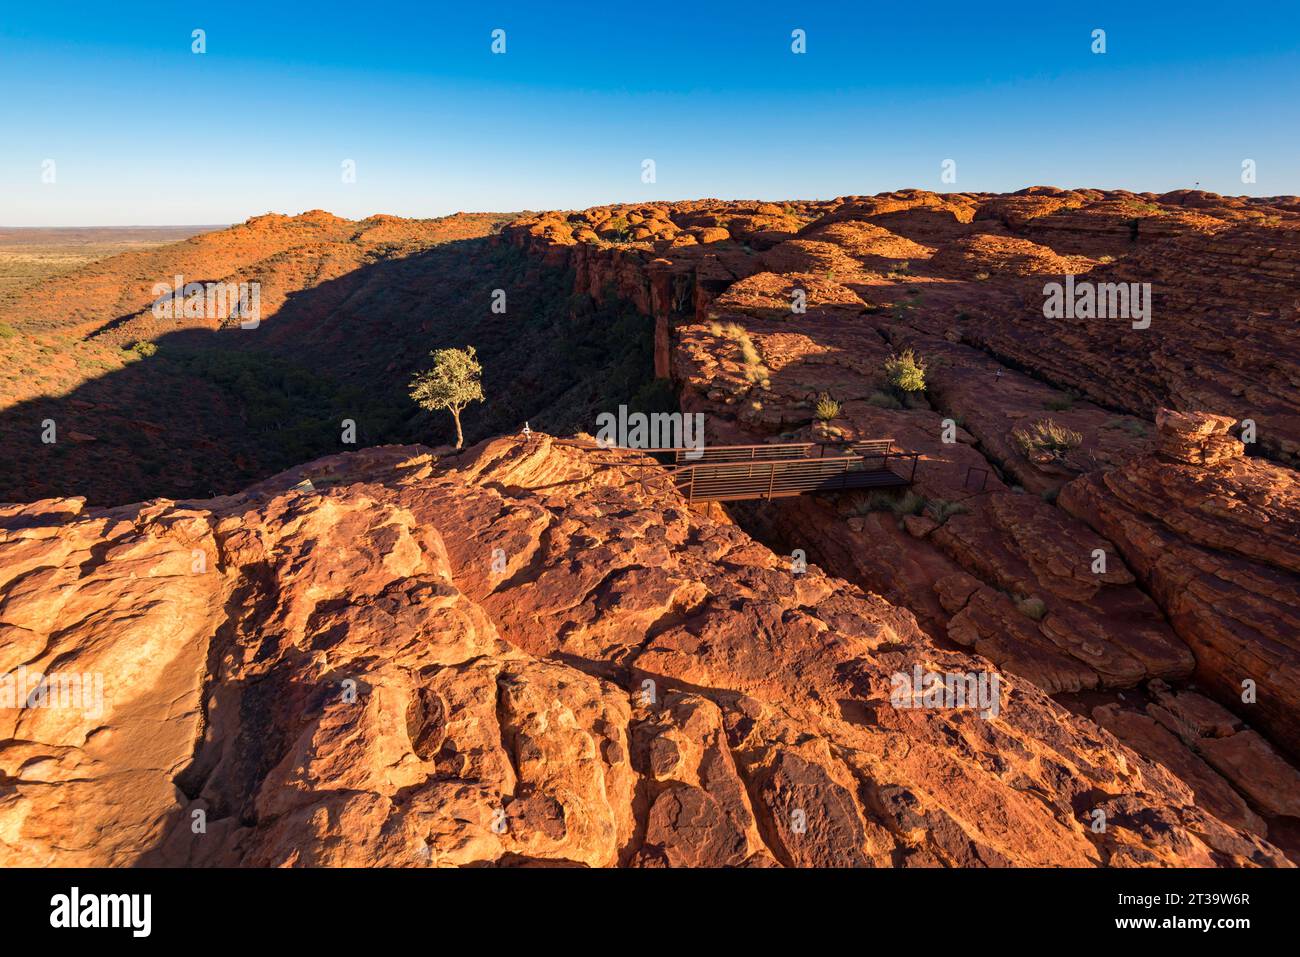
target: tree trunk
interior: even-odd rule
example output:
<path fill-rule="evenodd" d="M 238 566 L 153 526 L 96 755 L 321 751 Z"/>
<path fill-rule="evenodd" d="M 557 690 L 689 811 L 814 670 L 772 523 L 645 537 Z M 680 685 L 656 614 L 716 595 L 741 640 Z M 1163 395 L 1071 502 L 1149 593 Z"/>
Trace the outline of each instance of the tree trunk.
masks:
<path fill-rule="evenodd" d="M 459 410 L 453 408 L 451 411 L 453 416 L 456 428 L 456 449 L 461 449 L 463 446 L 463 438 Z"/>

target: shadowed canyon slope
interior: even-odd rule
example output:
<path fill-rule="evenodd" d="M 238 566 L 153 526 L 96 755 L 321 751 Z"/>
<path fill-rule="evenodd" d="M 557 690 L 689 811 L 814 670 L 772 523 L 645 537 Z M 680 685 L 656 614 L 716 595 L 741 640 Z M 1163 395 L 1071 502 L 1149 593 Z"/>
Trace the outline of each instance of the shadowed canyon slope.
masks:
<path fill-rule="evenodd" d="M 0 441 L 13 452 L 0 461 L 0 500 L 22 501 L 49 495 L 84 495 L 93 504 L 120 504 L 159 495 L 189 497 L 235 492 L 284 468 L 342 449 L 344 422 L 352 422 L 358 445 L 422 440 L 448 432 L 445 422 L 417 409 L 407 397 L 407 384 L 435 348 L 475 345 L 485 367 L 485 386 L 494 402 L 467 409 L 464 422 L 471 440 L 532 425 L 558 432 L 584 428 L 597 409 L 653 390 L 648 328 L 629 306 L 571 302 L 572 279 L 561 270 L 544 269 L 511 246 L 489 241 L 508 215 L 464 213 L 438 220 L 404 220 L 382 215 L 354 223 L 319 211 L 292 217 L 270 215 L 173 245 L 118 256 L 37 287 L 0 310 L 0 411 Z M 260 283 L 260 320 L 253 329 L 224 313 L 160 318 L 154 315 L 155 285 L 175 287 L 178 283 Z M 509 292 L 506 315 L 492 311 L 496 289 Z M 59 441 L 43 441 L 47 422 L 55 424 Z M 152 347 L 146 356 L 131 348 L 140 342 Z"/>
<path fill-rule="evenodd" d="M 434 221 L 267 217 L 183 243 L 107 260 L 34 291 L 4 314 L 8 370 L 0 428 L 9 449 L 0 500 L 38 503 L 0 511 L 0 669 L 104 674 L 107 713 L 94 719 L 56 710 L 1 711 L 0 847 L 11 863 L 977 865 L 1283 864 L 1300 858 L 1300 487 L 1299 200 L 1034 188 L 1014 195 L 904 193 L 785 204 L 700 201 Z M 340 448 L 339 421 L 354 419 L 363 445 L 447 436 L 450 422 L 414 411 L 403 392 L 431 348 L 468 343 L 483 355 L 488 403 L 466 415 L 471 441 L 518 430 L 595 431 L 595 412 L 666 405 L 704 414 L 709 443 L 890 439 L 921 457 L 907 494 L 854 493 L 691 509 L 671 489 L 571 440 L 501 438 L 455 457 L 414 446 L 373 448 L 273 473 Z M 186 278 L 263 281 L 263 323 L 253 331 L 224 322 L 160 323 L 150 312 L 150 284 Z M 890 676 L 919 667 L 930 673 L 998 672 L 1005 696 L 1000 714 L 891 707 Z M 1044 283 L 1151 283 L 1150 319 L 1044 316 Z M 910 348 L 925 364 L 925 389 L 903 394 L 886 380 L 886 360 Z M 55 418 L 71 441 L 40 443 L 43 419 Z M 1024 436 L 1049 425 L 1065 441 L 1033 444 Z M 140 360 L 121 346 L 155 341 L 158 353 Z M 797 548 L 816 564 L 797 575 L 788 556 Z M 495 289 L 510 297 L 505 315 L 488 308 Z"/>

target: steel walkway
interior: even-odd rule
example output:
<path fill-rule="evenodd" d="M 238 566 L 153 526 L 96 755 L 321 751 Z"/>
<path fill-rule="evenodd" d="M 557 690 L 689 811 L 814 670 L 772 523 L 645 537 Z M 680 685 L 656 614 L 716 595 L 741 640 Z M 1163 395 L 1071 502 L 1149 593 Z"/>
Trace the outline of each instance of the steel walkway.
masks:
<path fill-rule="evenodd" d="M 852 444 L 847 451 L 826 455 L 827 447 L 812 443 L 718 446 L 697 450 L 674 448 L 625 450 L 672 457 L 663 463 L 674 484 L 688 502 L 767 499 L 855 489 L 907 487 L 913 481 L 920 453 L 895 450 L 890 438 Z"/>

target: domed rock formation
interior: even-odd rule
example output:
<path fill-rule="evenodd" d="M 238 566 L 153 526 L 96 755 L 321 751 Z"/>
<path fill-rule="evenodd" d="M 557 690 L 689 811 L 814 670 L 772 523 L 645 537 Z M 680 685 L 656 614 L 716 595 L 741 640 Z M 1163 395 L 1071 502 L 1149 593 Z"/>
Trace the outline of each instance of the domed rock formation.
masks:
<path fill-rule="evenodd" d="M 1 622 L 6 637 L 2 670 L 103 676 L 101 708 L 33 707 L 1 711 L 0 861 L 13 864 L 473 865 L 974 865 L 1285 864 L 1283 855 L 1239 821 L 1229 825 L 1198 805 L 1189 786 L 1022 679 L 1003 673 L 997 707 L 899 708 L 895 675 L 991 673 L 988 659 L 935 646 L 908 612 L 810 566 L 802 572 L 737 528 L 688 510 L 673 490 L 608 453 L 539 435 L 495 440 L 441 462 L 422 447 L 382 447 L 320 460 L 225 498 L 89 509 L 70 499 L 0 509 Z"/>

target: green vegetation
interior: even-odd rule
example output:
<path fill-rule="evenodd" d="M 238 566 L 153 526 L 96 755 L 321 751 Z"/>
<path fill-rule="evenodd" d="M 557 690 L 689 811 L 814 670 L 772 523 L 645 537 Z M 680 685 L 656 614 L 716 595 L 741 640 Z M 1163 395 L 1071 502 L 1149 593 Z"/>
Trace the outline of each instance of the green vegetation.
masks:
<path fill-rule="evenodd" d="M 1130 212 L 1154 215 L 1159 214 L 1164 214 L 1165 210 L 1157 204 L 1133 200 L 1125 200 L 1122 205 L 1123 210 Z"/>
<path fill-rule="evenodd" d="M 859 516 L 877 512 L 890 512 L 901 521 L 907 515 L 929 515 L 937 524 L 942 525 L 952 516 L 969 512 L 968 507 L 959 502 L 941 499 L 930 500 L 908 489 L 901 496 L 895 492 L 873 491 L 860 498 L 851 508 L 852 513 Z"/>
<path fill-rule="evenodd" d="M 864 515 L 874 512 L 891 512 L 900 519 L 906 515 L 919 515 L 926 507 L 926 498 L 912 491 L 907 491 L 900 496 L 897 493 L 877 490 L 868 493 L 857 501 L 851 510 L 857 515 Z"/>
<path fill-rule="evenodd" d="M 461 413 L 471 402 L 484 402 L 481 378 L 482 368 L 476 357 L 476 350 L 472 345 L 464 349 L 441 349 L 429 353 L 434 363 L 429 370 L 418 373 L 410 384 L 410 396 L 425 411 L 446 410 L 452 414 L 456 429 L 456 449 L 463 448 Z"/>
<path fill-rule="evenodd" d="M 939 525 L 943 525 L 952 516 L 969 512 L 968 507 L 959 502 L 940 499 L 935 499 L 928 502 L 925 510 Z"/>
<path fill-rule="evenodd" d="M 1082 438 L 1081 434 L 1058 424 L 1049 418 L 1035 422 L 1027 429 L 1017 429 L 1012 432 L 1012 438 L 1023 454 L 1027 456 L 1039 451 L 1048 452 L 1058 457 L 1081 444 Z"/>
<path fill-rule="evenodd" d="M 924 497 L 909 490 L 897 500 L 893 510 L 900 518 L 905 515 L 919 515 L 924 510 L 926 502 Z"/>
<path fill-rule="evenodd" d="M 621 243 L 627 241 L 630 233 L 630 224 L 625 215 L 618 215 L 600 225 L 600 232 L 608 241 Z"/>
<path fill-rule="evenodd" d="M 827 393 L 823 393 L 818 396 L 815 408 L 815 415 L 818 420 L 825 421 L 829 421 L 838 417 L 841 411 L 841 404 Z"/>
<path fill-rule="evenodd" d="M 368 408 L 362 394 L 319 372 L 290 361 L 262 353 L 169 349 L 158 353 L 159 368 L 155 375 L 168 377 L 164 400 L 186 380 L 200 380 L 209 389 L 217 389 L 228 406 L 237 411 L 240 431 L 248 434 L 248 450 L 257 454 L 269 453 L 273 449 L 280 454 L 264 456 L 272 467 L 281 468 L 338 449 L 339 422 L 348 417 L 368 422 L 373 418 L 363 414 Z"/>
<path fill-rule="evenodd" d="M 728 322 L 725 326 L 715 321 L 710 323 L 710 330 L 715 335 L 719 335 L 736 343 L 739 350 L 742 367 L 742 373 L 747 381 L 756 384 L 765 389 L 770 388 L 770 372 L 762 361 L 762 357 L 752 339 L 743 327 L 734 322 Z"/>
<path fill-rule="evenodd" d="M 157 346 L 152 342 L 142 340 L 135 343 L 130 347 L 130 351 L 143 358 L 152 356 L 157 353 Z"/>
<path fill-rule="evenodd" d="M 1074 401 L 1073 397 L 1067 394 L 1050 398 L 1044 402 L 1044 407 L 1049 410 L 1054 411 L 1065 411 L 1072 408 Z"/>
<path fill-rule="evenodd" d="M 11 326 L 5 323 L 0 323 L 0 339 L 10 339 L 16 337 L 18 334 L 16 330 Z"/>
<path fill-rule="evenodd" d="M 926 387 L 925 374 L 926 364 L 909 348 L 900 355 L 891 356 L 885 360 L 884 368 L 886 377 L 891 387 L 899 393 L 922 392 Z"/>
<path fill-rule="evenodd" d="M 875 391 L 868 397 L 867 402 L 871 407 L 900 410 L 903 406 L 899 399 L 894 396 L 882 391 Z"/>

